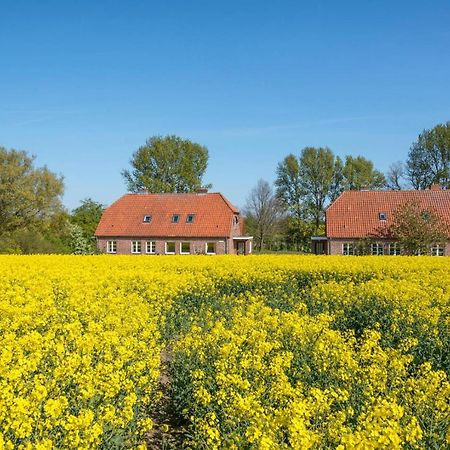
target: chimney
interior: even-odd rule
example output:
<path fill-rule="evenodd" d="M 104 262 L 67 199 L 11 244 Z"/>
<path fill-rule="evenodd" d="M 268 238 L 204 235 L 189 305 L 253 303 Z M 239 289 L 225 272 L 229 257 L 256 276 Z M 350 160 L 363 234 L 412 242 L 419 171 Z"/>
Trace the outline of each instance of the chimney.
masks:
<path fill-rule="evenodd" d="M 434 191 L 438 191 L 442 190 L 441 186 L 437 184 L 433 184 L 430 188 L 430 190 Z"/>
<path fill-rule="evenodd" d="M 204 187 L 200 187 L 202 188 L 198 188 L 194 191 L 198 194 L 204 194 L 208 193 L 208 189 Z"/>

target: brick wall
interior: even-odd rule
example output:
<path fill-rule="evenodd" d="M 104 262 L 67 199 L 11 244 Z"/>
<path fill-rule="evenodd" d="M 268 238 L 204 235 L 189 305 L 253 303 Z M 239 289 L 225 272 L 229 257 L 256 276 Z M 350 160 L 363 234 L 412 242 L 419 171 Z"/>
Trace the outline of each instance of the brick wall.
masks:
<path fill-rule="evenodd" d="M 132 241 L 137 240 L 141 242 L 141 254 L 146 255 L 146 241 L 152 241 L 156 242 L 156 249 L 155 254 L 165 254 L 166 242 L 175 242 L 175 254 L 180 254 L 181 244 L 183 242 L 187 242 L 191 243 L 190 254 L 206 254 L 206 243 L 213 242 L 216 244 L 216 254 L 226 254 L 226 243 L 227 239 L 214 238 L 208 239 L 179 239 L 169 238 L 165 239 L 147 238 L 144 239 L 140 238 L 133 239 L 127 238 L 117 238 L 98 238 L 97 243 L 99 249 L 102 253 L 106 253 L 107 249 L 107 240 L 115 240 L 117 244 L 117 250 L 116 254 L 132 254 L 131 247 L 132 249 Z"/>
<path fill-rule="evenodd" d="M 353 239 L 330 239 L 329 246 L 330 253 L 328 254 L 335 255 L 342 255 L 343 247 L 343 243 L 353 243 L 356 241 Z M 383 241 L 381 240 L 377 242 L 384 242 L 385 254 L 389 255 L 389 243 L 394 241 Z M 450 256 L 450 243 L 448 243 L 444 250 L 444 256 Z"/>

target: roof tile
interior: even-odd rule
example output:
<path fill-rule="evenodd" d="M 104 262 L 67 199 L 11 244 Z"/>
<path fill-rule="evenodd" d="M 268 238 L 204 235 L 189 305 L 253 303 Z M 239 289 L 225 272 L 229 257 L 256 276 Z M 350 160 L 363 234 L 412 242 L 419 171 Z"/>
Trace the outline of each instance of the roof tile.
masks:
<path fill-rule="evenodd" d="M 431 190 L 378 191 L 345 191 L 330 205 L 326 212 L 326 233 L 329 238 L 362 238 L 371 236 L 379 230 L 381 225 L 389 226 L 392 222 L 393 214 L 397 208 L 410 201 L 416 201 L 424 207 L 434 210 L 444 220 L 450 225 L 450 190 Z M 380 220 L 379 213 L 386 213 L 387 221 Z"/>
<path fill-rule="evenodd" d="M 240 213 L 221 193 L 190 193 L 188 194 L 127 194 L 123 196 L 105 210 L 95 232 L 96 237 L 103 236 L 107 237 L 118 236 L 148 237 L 221 237 L 230 236 L 233 216 Z M 180 219 L 178 223 L 172 223 L 172 214 L 180 214 Z M 193 223 L 186 223 L 187 214 L 195 214 Z M 152 215 L 150 223 L 144 223 L 143 219 L 145 215 Z"/>

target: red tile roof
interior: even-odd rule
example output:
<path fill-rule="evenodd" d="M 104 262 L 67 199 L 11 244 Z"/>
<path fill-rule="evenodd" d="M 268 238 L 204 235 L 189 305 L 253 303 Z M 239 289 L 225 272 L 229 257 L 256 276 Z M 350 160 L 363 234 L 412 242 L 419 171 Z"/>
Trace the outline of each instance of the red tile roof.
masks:
<path fill-rule="evenodd" d="M 416 201 L 425 209 L 431 209 L 450 225 L 450 190 L 427 190 L 383 191 L 345 191 L 330 205 L 326 212 L 326 233 L 329 238 L 362 238 L 371 236 L 384 225 L 388 226 L 392 222 L 393 214 L 397 208 L 410 201 Z M 387 221 L 382 221 L 379 217 L 380 213 L 386 213 Z"/>
<path fill-rule="evenodd" d="M 127 194 L 123 196 L 106 209 L 97 227 L 95 234 L 98 237 L 128 236 L 133 237 L 223 237 L 230 236 L 234 215 L 240 213 L 221 193 L 190 193 L 188 194 Z M 193 223 L 186 223 L 187 214 L 194 214 Z M 179 214 L 179 223 L 172 223 L 173 214 Z M 145 215 L 151 215 L 151 221 L 145 224 L 143 220 Z"/>

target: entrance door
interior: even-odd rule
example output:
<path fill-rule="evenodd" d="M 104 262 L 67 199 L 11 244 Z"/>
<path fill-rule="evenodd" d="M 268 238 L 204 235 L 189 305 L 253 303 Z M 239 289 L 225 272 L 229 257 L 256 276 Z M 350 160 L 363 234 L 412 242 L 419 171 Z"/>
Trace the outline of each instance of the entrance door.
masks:
<path fill-rule="evenodd" d="M 245 241 L 237 241 L 236 249 L 236 253 L 239 255 L 245 255 Z"/>

